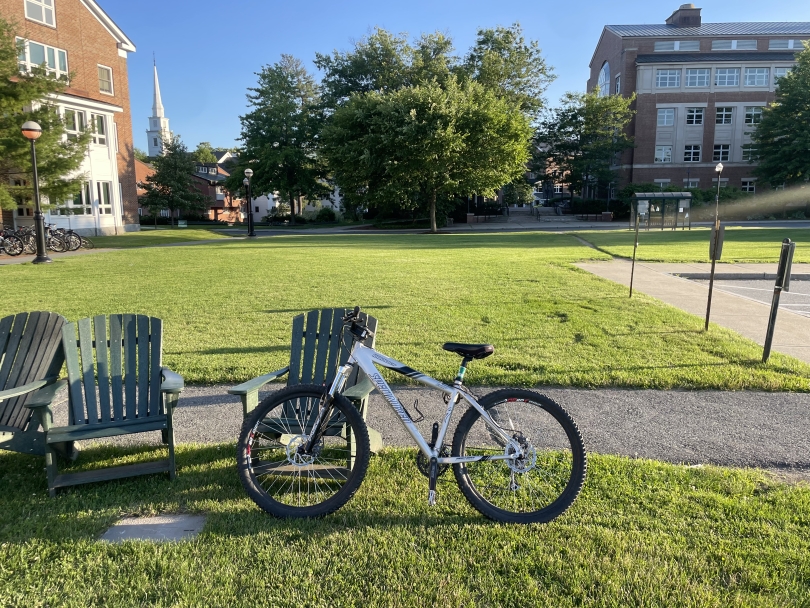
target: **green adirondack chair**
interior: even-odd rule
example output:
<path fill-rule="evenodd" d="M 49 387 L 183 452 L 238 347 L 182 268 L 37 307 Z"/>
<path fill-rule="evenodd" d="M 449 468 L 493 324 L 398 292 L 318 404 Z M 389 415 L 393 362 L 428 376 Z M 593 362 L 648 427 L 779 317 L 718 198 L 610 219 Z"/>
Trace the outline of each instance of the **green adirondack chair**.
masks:
<path fill-rule="evenodd" d="M 347 361 L 351 345 L 351 338 L 343 335 L 342 317 L 346 314 L 346 309 L 321 309 L 293 317 L 290 362 L 288 366 L 245 382 L 230 389 L 228 393 L 240 396 L 245 417 L 257 406 L 260 389 L 273 380 L 287 375 L 287 385 L 306 384 L 331 384 L 338 364 L 343 364 Z M 354 370 L 347 382 L 343 395 L 352 400 L 365 420 L 367 415 L 369 394 L 374 390 L 374 385 L 359 368 Z M 361 312 L 361 318 L 374 335 L 368 337 L 364 342 L 365 346 L 373 347 L 378 329 L 378 319 Z M 377 453 L 383 446 L 381 436 L 376 430 L 368 428 L 372 452 Z M 294 418 L 296 414 L 290 412 L 290 417 Z"/>
<path fill-rule="evenodd" d="M 53 312 L 25 312 L 0 319 L 0 449 L 35 455 L 43 455 L 47 452 L 45 436 L 27 406 L 39 389 L 53 385 L 58 379 L 64 359 L 61 343 L 62 329 L 67 319 Z"/>
<path fill-rule="evenodd" d="M 49 492 L 52 497 L 59 488 L 81 484 L 168 471 L 171 480 L 175 475 L 174 436 L 172 414 L 184 385 L 182 377 L 162 366 L 162 323 L 161 319 L 139 315 L 125 314 L 88 318 L 64 325 L 62 329 L 62 341 L 67 369 L 67 378 L 40 390 L 27 406 L 35 412 L 44 431 L 48 448 L 45 455 Z M 53 446 L 65 442 L 109 437 L 161 430 L 164 443 L 168 445 L 168 459 L 139 464 L 111 467 L 76 473 L 59 474 Z M 67 426 L 53 427 L 52 403 L 56 392 L 67 384 L 69 409 Z"/>

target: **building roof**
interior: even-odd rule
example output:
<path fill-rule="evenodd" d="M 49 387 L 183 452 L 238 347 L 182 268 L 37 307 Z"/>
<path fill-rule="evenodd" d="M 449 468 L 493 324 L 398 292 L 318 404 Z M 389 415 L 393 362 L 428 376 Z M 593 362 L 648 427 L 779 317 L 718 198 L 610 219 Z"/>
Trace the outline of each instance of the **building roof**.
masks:
<path fill-rule="evenodd" d="M 810 35 L 810 22 L 737 22 L 735 23 L 705 23 L 697 27 L 678 27 L 674 25 L 658 24 L 623 25 L 606 25 L 605 28 L 622 37 L 646 37 L 655 36 L 676 37 L 754 35 L 770 35 L 777 36 L 800 35 Z"/>
<path fill-rule="evenodd" d="M 655 63 L 713 62 L 729 62 L 784 61 L 788 62 L 795 61 L 795 54 L 791 52 L 728 52 L 724 53 L 660 53 L 637 55 L 636 64 Z"/>

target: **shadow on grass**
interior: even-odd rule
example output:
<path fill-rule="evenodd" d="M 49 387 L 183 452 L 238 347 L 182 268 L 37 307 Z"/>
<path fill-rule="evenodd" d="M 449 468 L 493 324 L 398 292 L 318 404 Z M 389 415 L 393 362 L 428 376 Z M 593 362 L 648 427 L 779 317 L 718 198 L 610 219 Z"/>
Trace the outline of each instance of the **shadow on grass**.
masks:
<path fill-rule="evenodd" d="M 315 310 L 315 308 L 309 308 L 307 309 L 288 309 L 266 310 L 262 312 L 269 314 L 291 313 L 296 314 L 305 314 L 311 310 Z M 388 305 L 376 305 L 363 307 L 363 311 L 373 310 L 377 310 L 394 308 L 394 306 Z M 346 309 L 349 307 L 343 306 L 326 306 L 322 307 L 319 307 L 318 310 L 333 308 L 342 309 Z"/>
<path fill-rule="evenodd" d="M 276 346 L 258 346 L 250 347 L 246 346 L 236 347 L 227 347 L 203 350 L 194 351 L 195 353 L 200 354 L 214 355 L 229 354 L 262 353 L 278 352 L 285 351 L 289 352 L 291 346 L 287 345 L 280 345 Z"/>

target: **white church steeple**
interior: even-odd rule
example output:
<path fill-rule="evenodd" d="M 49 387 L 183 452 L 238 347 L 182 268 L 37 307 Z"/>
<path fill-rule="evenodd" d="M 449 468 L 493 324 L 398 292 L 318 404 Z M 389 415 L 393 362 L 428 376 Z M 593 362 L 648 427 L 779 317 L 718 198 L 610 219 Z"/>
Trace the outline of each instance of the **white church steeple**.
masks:
<path fill-rule="evenodd" d="M 154 66 L 154 95 L 152 115 L 149 119 L 149 129 L 147 130 L 148 144 L 148 156 L 156 156 L 165 154 L 163 147 L 163 141 L 171 138 L 171 133 L 169 129 L 169 119 L 165 117 L 160 92 L 156 63 Z"/>

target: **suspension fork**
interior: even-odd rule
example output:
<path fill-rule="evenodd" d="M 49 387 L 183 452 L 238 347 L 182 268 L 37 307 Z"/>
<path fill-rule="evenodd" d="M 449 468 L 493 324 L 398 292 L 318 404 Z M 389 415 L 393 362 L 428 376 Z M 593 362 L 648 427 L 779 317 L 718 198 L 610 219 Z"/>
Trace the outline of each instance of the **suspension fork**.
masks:
<path fill-rule="evenodd" d="M 313 430 L 305 446 L 303 446 L 304 452 L 309 455 L 325 432 L 329 421 L 332 415 L 333 407 L 335 396 L 342 391 L 354 366 L 354 363 L 347 363 L 339 368 L 334 380 L 327 393 L 323 396 L 316 419 L 313 425 Z"/>

